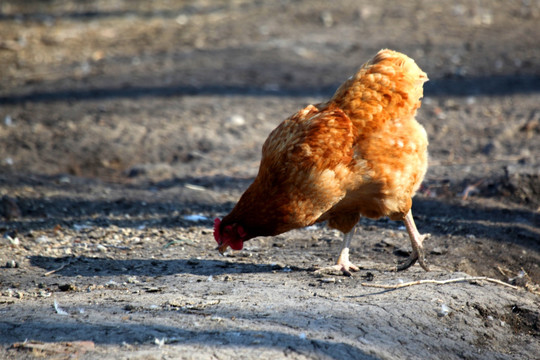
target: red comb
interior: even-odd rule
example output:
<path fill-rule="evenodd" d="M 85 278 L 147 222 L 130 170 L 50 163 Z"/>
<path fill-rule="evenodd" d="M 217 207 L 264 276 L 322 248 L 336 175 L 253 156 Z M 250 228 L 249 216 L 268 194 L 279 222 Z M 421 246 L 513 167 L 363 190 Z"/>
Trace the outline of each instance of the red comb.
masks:
<path fill-rule="evenodd" d="M 220 233 L 219 229 L 221 221 L 220 219 L 216 217 L 214 220 L 214 237 L 216 241 L 216 242 L 220 243 Z"/>

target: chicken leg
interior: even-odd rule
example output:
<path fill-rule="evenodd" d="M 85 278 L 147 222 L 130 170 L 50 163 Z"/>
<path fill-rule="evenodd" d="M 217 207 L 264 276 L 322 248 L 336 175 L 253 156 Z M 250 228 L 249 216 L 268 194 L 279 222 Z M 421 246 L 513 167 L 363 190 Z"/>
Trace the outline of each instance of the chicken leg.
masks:
<path fill-rule="evenodd" d="M 354 227 L 352 230 L 344 234 L 342 245 L 338 259 L 336 265 L 331 266 L 322 268 L 316 271 L 315 273 L 319 274 L 341 272 L 347 276 L 352 276 L 351 271 L 359 271 L 359 268 L 353 264 L 349 260 L 349 251 L 350 243 L 354 234 L 355 230 Z"/>
<path fill-rule="evenodd" d="M 405 226 L 410 238 L 413 251 L 407 260 L 397 266 L 397 271 L 401 271 L 407 269 L 418 261 L 420 265 L 425 271 L 429 271 L 429 269 L 425 262 L 423 243 L 423 240 L 429 236 L 429 234 L 421 235 L 418 231 L 415 224 L 412 214 L 410 209 L 403 220 L 405 224 Z"/>

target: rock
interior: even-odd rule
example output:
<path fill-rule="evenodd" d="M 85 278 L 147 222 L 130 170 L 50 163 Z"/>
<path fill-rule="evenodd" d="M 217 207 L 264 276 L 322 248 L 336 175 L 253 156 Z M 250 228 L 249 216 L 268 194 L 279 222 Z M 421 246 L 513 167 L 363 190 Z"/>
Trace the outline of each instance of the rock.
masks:
<path fill-rule="evenodd" d="M 242 115 L 238 114 L 234 114 L 226 119 L 226 123 L 229 125 L 234 126 L 242 126 L 246 124 L 246 120 L 245 119 Z"/>
<path fill-rule="evenodd" d="M 437 255 L 442 255 L 446 253 L 447 253 L 447 249 L 446 249 L 442 247 L 434 247 L 430 252 L 430 254 Z"/>
<path fill-rule="evenodd" d="M 78 287 L 73 284 L 71 284 L 67 283 L 69 284 L 64 284 L 58 285 L 59 290 L 64 291 L 62 292 L 73 291 L 78 291 Z"/>
<path fill-rule="evenodd" d="M 320 16 L 321 21 L 326 28 L 329 28 L 333 26 L 334 22 L 334 20 L 331 12 L 329 11 L 323 11 Z"/>

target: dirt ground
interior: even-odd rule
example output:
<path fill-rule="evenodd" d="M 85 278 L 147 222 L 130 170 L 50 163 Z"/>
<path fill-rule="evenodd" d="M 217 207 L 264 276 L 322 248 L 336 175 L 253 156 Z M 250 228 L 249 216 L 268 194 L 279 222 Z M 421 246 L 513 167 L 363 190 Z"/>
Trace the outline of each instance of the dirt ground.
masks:
<path fill-rule="evenodd" d="M 74 1 L 64 0 L 30 1 L 2 0 L 0 10 L 0 358 L 253 359 L 535 359 L 540 353 L 540 50 L 540 1 L 336 1 L 152 1 L 132 0 Z M 301 107 L 327 99 L 338 85 L 381 48 L 391 48 L 411 55 L 430 78 L 418 117 L 430 137 L 430 169 L 412 208 L 420 231 L 432 234 L 426 244 L 431 273 L 416 266 L 398 274 L 391 269 L 409 253 L 409 242 L 402 224 L 386 220 L 360 219 L 350 257 L 362 269 L 351 278 L 340 276 L 317 277 L 312 270 L 335 262 L 342 235 L 321 225 L 247 242 L 244 251 L 219 256 L 212 234 L 212 218 L 225 215 L 256 175 L 262 142 L 278 123 Z M 486 276 L 517 286 L 513 288 L 482 280 L 418 285 L 390 290 L 365 285 L 453 279 L 468 276 Z"/>

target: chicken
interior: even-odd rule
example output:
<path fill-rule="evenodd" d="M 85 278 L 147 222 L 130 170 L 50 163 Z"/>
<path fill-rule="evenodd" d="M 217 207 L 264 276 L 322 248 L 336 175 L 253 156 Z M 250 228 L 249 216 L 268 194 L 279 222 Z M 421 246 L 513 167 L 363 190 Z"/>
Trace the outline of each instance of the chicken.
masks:
<path fill-rule="evenodd" d="M 380 51 L 353 76 L 340 86 L 328 102 L 306 107 L 283 122 L 269 135 L 262 148 L 262 158 L 257 176 L 230 213 L 221 220 L 217 217 L 214 222 L 214 237 L 222 254 L 229 246 L 236 251 L 242 249 L 244 242 L 257 236 L 272 236 L 323 221 L 344 234 L 343 244 L 336 265 L 331 267 L 348 275 L 359 269 L 349 261 L 349 249 L 355 226 L 362 216 L 374 219 L 386 216 L 393 220 L 404 221 L 413 249 L 408 259 L 396 269 L 405 270 L 417 261 L 428 272 L 423 249 L 424 236 L 417 231 L 411 212 L 412 198 L 419 187 L 427 170 L 427 133 L 415 118 L 423 93 L 423 83 L 429 79 L 412 59 L 403 54 L 386 49 Z"/>

